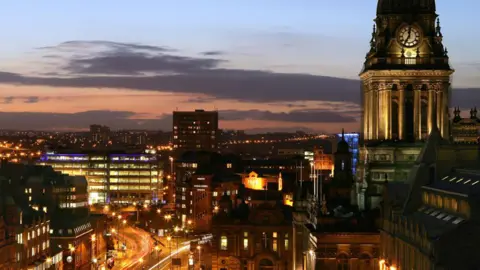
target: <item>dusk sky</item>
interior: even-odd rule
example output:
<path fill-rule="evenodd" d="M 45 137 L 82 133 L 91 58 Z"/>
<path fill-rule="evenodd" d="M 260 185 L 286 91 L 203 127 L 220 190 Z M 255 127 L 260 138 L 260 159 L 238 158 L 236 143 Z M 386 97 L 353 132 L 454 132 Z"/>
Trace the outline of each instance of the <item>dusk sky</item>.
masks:
<path fill-rule="evenodd" d="M 377 0 L 245 0 L 239 1 L 211 0 L 140 0 L 75 0 L 44 0 L 40 1 L 5 1 L 0 12 L 0 129 L 75 130 L 87 129 L 89 124 L 105 124 L 114 128 L 171 130 L 171 114 L 173 110 L 216 109 L 220 112 L 220 128 L 259 131 L 277 131 L 303 130 L 321 132 L 337 132 L 343 127 L 349 131 L 359 131 L 360 95 L 359 72 L 369 45 Z M 437 12 L 440 16 L 444 38 L 455 73 L 452 106 L 460 106 L 464 111 L 480 103 L 480 36 L 476 34 L 480 25 L 480 0 L 437 0 Z"/>

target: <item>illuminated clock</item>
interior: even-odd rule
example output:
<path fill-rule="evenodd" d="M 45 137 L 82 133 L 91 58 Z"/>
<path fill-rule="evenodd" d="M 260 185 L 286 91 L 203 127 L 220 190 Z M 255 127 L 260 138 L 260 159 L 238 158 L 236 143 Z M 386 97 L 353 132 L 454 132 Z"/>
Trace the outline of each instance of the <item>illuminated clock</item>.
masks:
<path fill-rule="evenodd" d="M 420 36 L 421 38 L 420 32 L 417 28 L 413 26 L 408 25 L 401 28 L 400 29 L 398 33 L 398 40 L 401 45 L 407 47 L 413 47 L 418 45 L 420 41 Z"/>

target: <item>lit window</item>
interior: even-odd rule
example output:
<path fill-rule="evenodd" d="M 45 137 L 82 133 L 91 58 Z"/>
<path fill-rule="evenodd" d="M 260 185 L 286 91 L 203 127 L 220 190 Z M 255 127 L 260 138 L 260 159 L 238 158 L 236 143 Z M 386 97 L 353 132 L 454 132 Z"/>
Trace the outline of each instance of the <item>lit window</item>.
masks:
<path fill-rule="evenodd" d="M 286 252 L 289 248 L 289 242 L 288 233 L 285 234 L 284 245 L 285 250 Z"/>
<path fill-rule="evenodd" d="M 248 250 L 248 232 L 244 232 L 243 247 L 244 250 Z"/>
<path fill-rule="evenodd" d="M 221 250 L 227 250 L 228 248 L 228 241 L 226 236 L 221 236 L 220 247 Z"/>
<path fill-rule="evenodd" d="M 19 244 L 23 244 L 23 236 L 20 232 L 20 234 L 17 234 L 17 243 Z"/>
<path fill-rule="evenodd" d="M 215 191 L 214 190 L 213 195 L 214 197 L 218 196 L 218 193 Z"/>
<path fill-rule="evenodd" d="M 272 248 L 274 252 L 275 250 L 275 253 L 278 249 L 277 234 L 277 232 L 273 232 L 272 237 L 273 239 L 272 244 Z"/>
<path fill-rule="evenodd" d="M 231 163 L 227 163 L 226 166 L 228 168 L 232 168 L 232 164 Z"/>

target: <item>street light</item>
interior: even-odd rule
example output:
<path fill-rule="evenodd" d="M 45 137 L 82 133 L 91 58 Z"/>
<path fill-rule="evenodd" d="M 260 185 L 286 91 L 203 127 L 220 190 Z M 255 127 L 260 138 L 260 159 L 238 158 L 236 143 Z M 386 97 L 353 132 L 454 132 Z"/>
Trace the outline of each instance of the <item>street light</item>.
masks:
<path fill-rule="evenodd" d="M 168 246 L 169 246 L 170 256 L 169 254 L 171 261 L 170 266 L 172 267 L 169 269 L 173 269 L 173 265 L 172 250 L 172 246 L 171 242 L 172 238 L 171 236 L 167 236 Z"/>
<path fill-rule="evenodd" d="M 199 245 L 197 245 L 197 249 L 199 253 L 199 261 L 200 269 L 202 265 L 201 264 L 202 260 L 200 259 L 202 259 L 201 255 L 201 251 L 202 247 Z"/>

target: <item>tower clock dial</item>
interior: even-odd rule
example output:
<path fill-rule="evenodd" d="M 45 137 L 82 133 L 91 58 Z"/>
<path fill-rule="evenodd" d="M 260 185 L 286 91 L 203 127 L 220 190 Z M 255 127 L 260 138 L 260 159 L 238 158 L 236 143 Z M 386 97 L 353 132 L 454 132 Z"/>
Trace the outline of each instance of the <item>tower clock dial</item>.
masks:
<path fill-rule="evenodd" d="M 400 29 L 398 33 L 398 38 L 399 42 L 402 46 L 409 47 L 413 47 L 418 45 L 420 41 L 420 32 L 416 27 L 412 26 L 405 26 L 401 28 Z"/>

